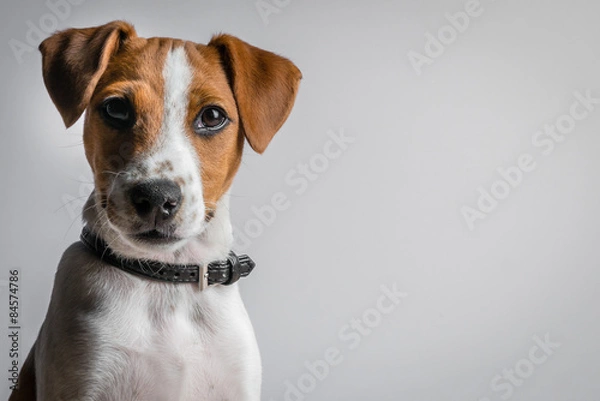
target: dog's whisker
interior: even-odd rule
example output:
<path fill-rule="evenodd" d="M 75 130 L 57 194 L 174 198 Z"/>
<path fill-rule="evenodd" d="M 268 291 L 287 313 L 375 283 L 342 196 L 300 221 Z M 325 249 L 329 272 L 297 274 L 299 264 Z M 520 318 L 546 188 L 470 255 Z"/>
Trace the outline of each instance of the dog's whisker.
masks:
<path fill-rule="evenodd" d="M 91 205 L 86 208 L 85 208 L 74 217 L 71 223 L 67 229 L 63 237 L 63 240 L 65 240 L 70 231 L 74 225 L 77 220 L 81 221 L 81 217 L 82 218 L 84 213 L 89 210 L 93 208 L 95 206 L 92 202 L 92 205 Z M 65 206 L 64 204 L 63 207 Z"/>
<path fill-rule="evenodd" d="M 231 194 L 231 192 L 229 196 L 231 197 L 238 198 L 247 198 L 250 196 L 246 195 L 239 195 Z"/>
<path fill-rule="evenodd" d="M 63 148 L 63 149 L 67 148 L 71 148 L 81 146 L 85 143 L 82 141 L 74 144 L 66 145 L 56 146 L 59 148 Z"/>
<path fill-rule="evenodd" d="M 120 171 L 122 172 L 115 172 L 107 170 L 105 170 L 101 172 L 103 173 L 101 174 L 111 174 L 117 176 L 124 174 L 124 172 Z"/>
<path fill-rule="evenodd" d="M 54 211 L 53 213 L 56 213 L 67 206 L 74 202 L 81 200 L 81 199 L 89 197 L 89 195 L 83 195 L 85 196 L 80 196 L 72 199 L 68 201 L 63 203 L 63 205 L 62 205 L 55 210 Z"/>

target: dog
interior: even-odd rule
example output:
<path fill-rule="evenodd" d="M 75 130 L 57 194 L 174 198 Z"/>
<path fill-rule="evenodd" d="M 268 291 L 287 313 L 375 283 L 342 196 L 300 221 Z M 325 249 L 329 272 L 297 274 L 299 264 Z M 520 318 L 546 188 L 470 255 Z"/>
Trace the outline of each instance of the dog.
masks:
<path fill-rule="evenodd" d="M 229 190 L 239 166 L 246 140 L 254 151 L 262 153 L 290 114 L 303 75 L 289 59 L 255 47 L 227 33 L 214 36 L 207 45 L 169 38 L 139 38 L 133 26 L 122 20 L 95 27 L 60 31 L 40 43 L 44 83 L 67 128 L 71 126 L 85 113 L 83 136 L 85 155 L 94 175 L 94 188 L 83 210 L 84 229 L 80 241 L 69 246 L 58 265 L 48 311 L 37 338 L 21 370 L 17 387 L 11 394 L 10 401 L 53 401 L 63 400 L 96 401 L 164 400 L 173 401 L 259 401 L 261 390 L 261 360 L 252 326 L 242 301 L 236 281 L 250 272 L 254 264 L 247 256 L 232 253 L 233 234 L 229 214 Z"/>

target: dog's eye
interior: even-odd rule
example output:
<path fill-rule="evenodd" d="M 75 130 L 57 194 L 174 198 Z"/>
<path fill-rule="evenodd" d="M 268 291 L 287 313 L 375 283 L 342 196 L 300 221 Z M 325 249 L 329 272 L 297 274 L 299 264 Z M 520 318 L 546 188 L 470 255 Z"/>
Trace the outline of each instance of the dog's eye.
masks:
<path fill-rule="evenodd" d="M 104 101 L 101 106 L 101 112 L 102 116 L 107 123 L 112 126 L 119 129 L 130 128 L 133 124 L 134 117 L 133 116 L 133 112 L 130 104 L 126 99 L 115 97 L 109 98 Z"/>
<path fill-rule="evenodd" d="M 204 135 L 211 135 L 222 129 L 229 121 L 224 111 L 218 107 L 214 106 L 209 106 L 201 110 L 194 122 L 194 130 L 197 134 Z"/>

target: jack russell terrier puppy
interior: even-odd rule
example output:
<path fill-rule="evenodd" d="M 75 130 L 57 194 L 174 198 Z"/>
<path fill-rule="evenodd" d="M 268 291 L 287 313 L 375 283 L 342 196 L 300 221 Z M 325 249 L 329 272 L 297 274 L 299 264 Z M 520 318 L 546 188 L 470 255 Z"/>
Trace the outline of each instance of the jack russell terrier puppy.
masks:
<path fill-rule="evenodd" d="M 21 370 L 18 386 L 12 393 L 10 401 L 109 401 L 153 400 L 160 401 L 260 401 L 261 363 L 255 336 L 235 282 L 249 273 L 255 264 L 246 256 L 233 254 L 228 191 L 241 160 L 245 139 L 257 153 L 262 153 L 291 111 L 302 74 L 290 60 L 250 45 L 230 35 L 217 35 L 206 45 L 170 38 L 140 38 L 129 23 L 117 21 L 96 28 L 61 30 L 41 43 L 44 84 L 68 128 L 86 111 L 83 135 L 85 154 L 93 172 L 95 187 L 83 211 L 85 226 L 80 241 L 67 248 L 57 269 L 50 305 L 39 335 Z"/>

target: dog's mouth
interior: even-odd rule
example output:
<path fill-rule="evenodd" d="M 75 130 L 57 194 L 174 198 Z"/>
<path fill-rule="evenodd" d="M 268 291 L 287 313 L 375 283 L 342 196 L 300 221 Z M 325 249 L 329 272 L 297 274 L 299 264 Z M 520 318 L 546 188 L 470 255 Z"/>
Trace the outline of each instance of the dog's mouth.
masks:
<path fill-rule="evenodd" d="M 147 243 L 157 245 L 167 245 L 175 243 L 183 239 L 170 233 L 166 233 L 156 229 L 151 230 L 133 235 L 134 239 Z"/>

